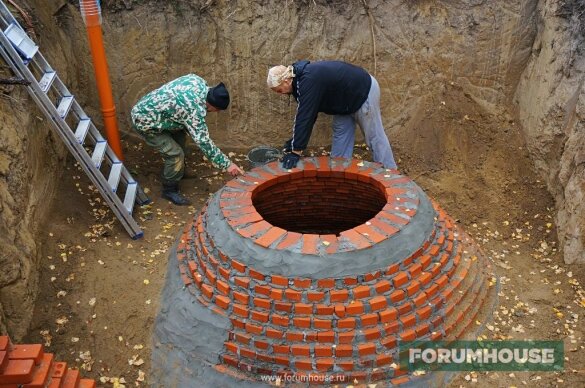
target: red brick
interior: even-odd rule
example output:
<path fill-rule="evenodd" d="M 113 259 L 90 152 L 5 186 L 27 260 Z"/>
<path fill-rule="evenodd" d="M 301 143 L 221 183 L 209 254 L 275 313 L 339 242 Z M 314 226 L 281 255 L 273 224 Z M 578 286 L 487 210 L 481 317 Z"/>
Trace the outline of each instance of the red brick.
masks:
<path fill-rule="evenodd" d="M 289 323 L 289 319 L 288 316 L 279 315 L 277 314 L 273 314 L 271 318 L 272 323 L 275 325 L 281 326 L 284 327 L 288 327 Z"/>
<path fill-rule="evenodd" d="M 252 319 L 259 322 L 263 322 L 265 323 L 269 321 L 269 314 L 265 312 L 253 310 L 251 312 L 251 319 Z"/>
<path fill-rule="evenodd" d="M 310 279 L 304 279 L 296 278 L 295 280 L 294 278 L 294 283 L 295 287 L 300 288 L 307 288 L 311 287 L 312 280 Z"/>
<path fill-rule="evenodd" d="M 400 322 L 402 322 L 402 327 L 408 327 L 412 326 L 416 324 L 416 316 L 413 314 L 409 314 L 405 316 L 400 318 Z"/>
<path fill-rule="evenodd" d="M 313 305 L 311 304 L 299 303 L 295 303 L 294 306 L 294 310 L 295 314 L 300 315 L 309 315 L 313 313 Z"/>
<path fill-rule="evenodd" d="M 311 326 L 311 318 L 309 317 L 294 317 L 293 320 L 293 325 L 296 327 L 301 329 L 306 328 L 310 328 Z"/>
<path fill-rule="evenodd" d="M 416 327 L 415 331 L 416 331 L 418 337 L 420 337 L 424 335 L 430 331 L 430 327 L 428 323 L 424 323 Z"/>
<path fill-rule="evenodd" d="M 332 369 L 335 363 L 333 359 L 331 358 L 323 358 L 321 359 L 317 359 L 316 362 L 316 366 L 317 370 L 322 371 L 328 371 Z"/>
<path fill-rule="evenodd" d="M 345 344 L 352 343 L 354 339 L 355 335 L 355 331 L 353 330 L 349 330 L 351 331 L 343 332 L 339 332 L 338 335 L 338 343 L 341 344 Z"/>
<path fill-rule="evenodd" d="M 288 232 L 278 227 L 272 227 L 264 234 L 258 238 L 254 241 L 255 243 L 266 248 L 268 248 L 276 241 Z"/>
<path fill-rule="evenodd" d="M 16 344 L 18 345 L 13 345 L 12 349 L 8 352 L 9 360 L 22 360 L 31 359 L 38 365 L 42 361 L 44 353 L 43 345 L 39 344 L 32 344 L 28 345 L 20 344 Z"/>
<path fill-rule="evenodd" d="M 402 290 L 395 290 L 390 296 L 390 298 L 393 303 L 397 303 L 404 299 L 405 297 L 405 292 Z"/>
<path fill-rule="evenodd" d="M 251 336 L 247 334 L 241 333 L 235 333 L 235 336 L 234 336 L 237 341 L 243 344 L 249 345 L 247 344 L 249 344 L 251 340 Z"/>
<path fill-rule="evenodd" d="M 250 279 L 246 277 L 234 277 L 234 280 L 235 284 L 239 286 L 244 288 L 248 288 L 250 283 Z"/>
<path fill-rule="evenodd" d="M 335 304 L 335 315 L 340 318 L 342 318 L 346 316 L 345 306 L 341 304 L 337 304 L 336 306 Z"/>
<path fill-rule="evenodd" d="M 408 312 L 412 311 L 412 304 L 410 301 L 406 301 L 406 302 L 398 306 L 397 309 L 399 315 L 403 315 L 408 313 Z"/>
<path fill-rule="evenodd" d="M 374 287 L 376 291 L 376 293 L 381 294 L 382 294 L 390 290 L 391 289 L 391 285 L 389 281 L 387 280 L 382 280 L 375 284 L 374 283 Z"/>
<path fill-rule="evenodd" d="M 230 270 L 220 266 L 218 269 L 218 271 L 222 277 L 226 280 L 229 280 L 230 276 Z M 192 263 L 191 261 L 190 264 Z"/>
<path fill-rule="evenodd" d="M 273 344 L 273 349 L 274 353 L 279 354 L 289 354 L 290 350 L 289 346 L 287 345 L 283 345 Z"/>
<path fill-rule="evenodd" d="M 327 278 L 325 279 L 319 279 L 317 282 L 318 289 L 319 288 L 331 288 L 335 287 L 335 281 L 336 280 Z"/>
<path fill-rule="evenodd" d="M 299 342 L 304 340 L 304 336 L 303 332 L 292 332 L 290 331 L 286 333 L 286 340 L 289 342 Z"/>
<path fill-rule="evenodd" d="M 245 293 L 237 292 L 233 292 L 233 296 L 236 301 L 242 304 L 247 305 L 249 301 L 249 295 Z"/>
<path fill-rule="evenodd" d="M 360 316 L 361 324 L 362 327 L 375 326 L 378 322 L 378 314 L 374 313 L 370 313 L 368 314 L 364 314 Z"/>
<path fill-rule="evenodd" d="M 211 285 L 215 285 L 217 278 L 217 276 L 208 268 L 205 272 L 205 274 L 208 280 L 210 281 Z"/>
<path fill-rule="evenodd" d="M 378 311 L 380 322 L 384 323 L 389 322 L 396 319 L 398 315 L 398 313 L 396 309 L 392 307 L 383 310 L 379 312 Z"/>
<path fill-rule="evenodd" d="M 249 268 L 249 276 L 254 279 L 262 281 L 265 281 L 265 275 L 256 270 L 252 268 Z"/>
<path fill-rule="evenodd" d="M 284 293 L 282 289 L 271 288 L 270 291 L 270 298 L 274 300 L 282 300 L 284 297 Z"/>
<path fill-rule="evenodd" d="M 254 297 L 253 302 L 256 307 L 267 309 L 270 309 L 271 307 L 271 302 L 269 299 L 259 298 L 255 298 Z"/>
<path fill-rule="evenodd" d="M 351 303 L 346 306 L 346 312 L 349 314 L 354 315 L 358 315 L 363 314 L 364 310 L 364 307 L 362 302 L 358 301 L 352 301 Z"/>
<path fill-rule="evenodd" d="M 373 327 L 375 328 L 371 328 L 362 330 L 362 332 L 366 340 L 370 341 L 375 340 L 381 337 L 382 335 L 379 328 L 377 327 Z"/>
<path fill-rule="evenodd" d="M 392 280 L 395 288 L 398 288 L 407 283 L 408 283 L 409 279 L 407 273 L 405 272 L 400 272 L 395 276 L 394 276 Z"/>
<path fill-rule="evenodd" d="M 318 357 L 332 357 L 333 355 L 333 349 L 331 346 L 325 345 L 315 345 L 314 350 L 315 356 Z"/>
<path fill-rule="evenodd" d="M 395 263 L 395 264 L 389 266 L 385 271 L 385 275 L 389 276 L 394 274 L 398 272 L 400 268 L 400 264 L 399 263 Z"/>
<path fill-rule="evenodd" d="M 375 354 L 376 350 L 376 347 L 374 343 L 365 343 L 363 344 L 359 344 L 358 347 L 358 352 L 360 356 L 364 356 L 368 355 Z"/>
<path fill-rule="evenodd" d="M 272 275 L 271 278 L 271 283 L 276 285 L 284 287 L 288 287 L 289 282 L 288 278 L 282 276 L 276 275 Z"/>
<path fill-rule="evenodd" d="M 266 336 L 270 338 L 279 339 L 281 339 L 282 338 L 284 334 L 282 331 L 271 328 L 266 328 Z"/>
<path fill-rule="evenodd" d="M 215 297 L 215 302 L 217 305 L 225 310 L 229 307 L 230 301 L 230 299 L 224 296 L 219 295 Z"/>
<path fill-rule="evenodd" d="M 316 314 L 319 315 L 332 315 L 334 312 L 334 306 L 330 305 L 321 304 L 317 304 L 316 307 Z"/>
<path fill-rule="evenodd" d="M 391 321 L 393 322 L 387 323 L 384 327 L 384 332 L 387 334 L 393 334 L 398 332 L 400 328 L 400 324 L 396 321 Z"/>
<path fill-rule="evenodd" d="M 217 290 L 224 295 L 229 295 L 230 289 L 230 288 L 227 283 L 224 282 L 220 280 L 217 280 L 216 285 Z"/>
<path fill-rule="evenodd" d="M 274 303 L 274 307 L 276 311 L 287 312 L 289 313 L 292 312 L 292 308 L 293 304 L 289 302 L 275 301 Z"/>
<path fill-rule="evenodd" d="M 298 302 L 302 300 L 302 293 L 298 291 L 288 288 L 285 291 L 285 295 L 287 299 L 292 301 L 296 301 Z"/>
<path fill-rule="evenodd" d="M 241 357 L 245 357 L 251 359 L 256 359 L 256 357 L 257 355 L 255 351 L 242 347 L 240 347 L 239 352 L 240 350 L 240 355 Z"/>
<path fill-rule="evenodd" d="M 277 245 L 276 249 L 281 250 L 282 250 L 286 249 L 295 245 L 301 240 L 302 236 L 301 234 L 289 231 L 283 240 Z"/>
<path fill-rule="evenodd" d="M 331 291 L 330 292 L 330 301 L 331 303 L 336 302 L 344 302 L 348 300 L 349 294 L 348 290 L 333 290 Z"/>
<path fill-rule="evenodd" d="M 401 341 L 411 341 L 415 339 L 416 337 L 416 332 L 412 329 L 408 329 L 400 334 Z"/>
<path fill-rule="evenodd" d="M 313 322 L 314 328 L 317 329 L 331 329 L 332 323 L 332 321 L 330 320 L 314 319 Z"/>
<path fill-rule="evenodd" d="M 409 272 L 411 276 L 411 278 L 416 278 L 422 271 L 422 266 L 420 263 L 416 263 L 409 268 Z"/>
<path fill-rule="evenodd" d="M 369 220 L 370 223 L 388 236 L 391 236 L 395 234 L 399 231 L 399 229 L 377 218 L 372 218 L 374 219 Z"/>
<path fill-rule="evenodd" d="M 308 345 L 299 345 L 295 344 L 290 347 L 291 349 L 291 353 L 295 356 L 310 356 L 310 346 Z"/>
<path fill-rule="evenodd" d="M 386 336 L 379 342 L 385 347 L 391 349 L 395 348 L 397 344 L 397 340 L 396 337 L 392 336 Z"/>
<path fill-rule="evenodd" d="M 249 314 L 249 310 L 248 310 L 247 306 L 239 304 L 234 303 L 233 306 L 233 313 L 242 317 L 247 318 Z"/>
<path fill-rule="evenodd" d="M 201 291 L 203 295 L 204 295 L 209 299 L 211 299 L 213 295 L 213 288 L 207 284 L 203 284 L 201 287 Z"/>
<path fill-rule="evenodd" d="M 429 318 L 432 312 L 432 308 L 431 307 L 427 305 L 427 306 L 421 308 L 416 311 L 417 315 L 418 316 L 420 320 L 425 320 Z"/>
<path fill-rule="evenodd" d="M 319 236 L 314 234 L 303 234 L 302 237 L 302 254 L 309 255 L 307 254 L 313 255 L 317 255 L 318 253 Z"/>
<path fill-rule="evenodd" d="M 354 329 L 356 326 L 356 319 L 354 318 L 346 318 L 338 320 L 337 327 L 341 329 L 349 328 L 350 329 Z"/>
<path fill-rule="evenodd" d="M 11 343 L 8 336 L 0 336 L 0 351 L 6 351 L 11 344 Z"/>
<path fill-rule="evenodd" d="M 323 292 L 313 292 L 309 291 L 308 293 L 307 291 L 307 297 L 309 301 L 314 302 L 318 302 L 324 299 L 325 295 L 325 293 Z"/>
<path fill-rule="evenodd" d="M 427 299 L 426 293 L 422 292 L 412 299 L 415 306 L 419 307 L 426 303 Z"/>
<path fill-rule="evenodd" d="M 256 294 L 260 294 L 266 296 L 270 296 L 271 290 L 273 290 L 269 287 L 270 286 L 257 284 L 254 288 L 254 290 Z"/>
<path fill-rule="evenodd" d="M 382 310 L 383 309 L 387 307 L 387 302 L 385 297 L 381 296 L 377 296 L 370 299 L 369 302 L 372 311 Z"/>
<path fill-rule="evenodd" d="M 234 228 L 238 228 L 238 227 L 246 225 L 246 224 L 258 222 L 263 220 L 263 218 L 257 213 L 251 213 L 253 214 L 248 214 L 237 217 L 228 217 L 227 219 L 229 224 Z"/>
<path fill-rule="evenodd" d="M 346 277 L 348 278 L 344 278 L 343 281 L 344 285 L 349 286 L 353 286 L 357 284 L 358 282 L 357 278 L 353 277 Z"/>
<path fill-rule="evenodd" d="M 287 367 L 290 365 L 288 357 L 279 356 L 275 356 L 274 359 L 276 364 L 282 365 Z"/>
<path fill-rule="evenodd" d="M 370 282 L 381 277 L 382 276 L 382 272 L 380 271 L 376 271 L 376 272 L 364 274 L 364 281 L 366 282 Z"/>
<path fill-rule="evenodd" d="M 237 271 L 241 273 L 245 273 L 246 269 L 246 265 L 236 260 L 232 259 L 231 264 L 232 267 Z"/>
<path fill-rule="evenodd" d="M 335 334 L 333 331 L 328 331 L 324 332 L 320 332 L 317 334 L 317 338 L 319 342 L 324 343 L 332 343 L 334 342 Z"/>
<path fill-rule="evenodd" d="M 420 290 L 420 284 L 418 281 L 414 280 L 406 287 L 407 296 L 409 296 L 409 297 L 413 295 Z"/>
<path fill-rule="evenodd" d="M 250 333 L 259 335 L 260 334 L 261 334 L 263 329 L 262 328 L 261 326 L 253 324 L 249 322 L 248 321 L 245 325 L 245 329 Z"/>
<path fill-rule="evenodd" d="M 351 230 L 347 230 L 340 233 L 340 236 L 346 239 L 353 245 L 358 249 L 362 249 L 371 247 L 372 245 L 368 240 L 356 231 L 353 229 L 349 229 Z"/>
<path fill-rule="evenodd" d="M 355 298 L 360 299 L 365 298 L 370 296 L 370 286 L 358 286 L 352 289 L 354 297 Z"/>
<path fill-rule="evenodd" d="M 238 347 L 235 343 L 229 342 L 224 342 L 224 346 L 227 351 L 232 353 L 234 354 L 238 354 Z"/>
<path fill-rule="evenodd" d="M 303 359 L 296 359 L 295 362 L 295 366 L 297 369 L 304 370 L 313 370 L 312 364 L 312 360 L 310 358 L 307 358 Z"/>
<path fill-rule="evenodd" d="M 340 357 L 351 357 L 353 354 L 353 347 L 350 345 L 346 345 L 340 344 L 342 345 L 337 345 L 335 348 L 335 356 L 339 358 Z"/>

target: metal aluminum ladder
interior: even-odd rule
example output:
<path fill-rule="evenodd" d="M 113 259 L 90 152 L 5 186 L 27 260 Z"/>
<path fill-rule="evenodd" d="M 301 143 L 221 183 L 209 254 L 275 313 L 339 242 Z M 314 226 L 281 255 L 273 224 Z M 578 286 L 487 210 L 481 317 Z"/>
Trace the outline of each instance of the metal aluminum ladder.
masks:
<path fill-rule="evenodd" d="M 30 82 L 28 92 L 52 124 L 67 147 L 79 163 L 121 223 L 133 239 L 142 238 L 143 232 L 132 216 L 134 204 L 144 205 L 151 202 L 128 170 L 115 154 L 94 124 L 40 52 L 38 47 L 18 23 L 4 2 L 0 0 L 0 53 L 6 62 L 18 76 Z"/>

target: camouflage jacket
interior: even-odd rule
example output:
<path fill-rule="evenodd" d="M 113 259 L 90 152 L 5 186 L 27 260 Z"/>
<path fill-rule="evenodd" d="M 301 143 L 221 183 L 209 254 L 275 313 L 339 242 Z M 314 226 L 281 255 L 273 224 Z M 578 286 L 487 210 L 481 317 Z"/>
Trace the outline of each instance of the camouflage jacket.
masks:
<path fill-rule="evenodd" d="M 218 148 L 210 138 L 208 128 L 205 121 L 207 111 L 206 106 L 206 96 L 209 88 L 202 78 L 193 74 L 189 74 L 176 79 L 147 94 L 138 101 L 131 111 L 132 121 L 135 129 L 143 135 L 156 134 L 166 131 L 174 131 L 186 129 L 195 143 L 202 151 L 211 163 L 218 168 L 227 168 L 231 163 L 230 159 Z"/>

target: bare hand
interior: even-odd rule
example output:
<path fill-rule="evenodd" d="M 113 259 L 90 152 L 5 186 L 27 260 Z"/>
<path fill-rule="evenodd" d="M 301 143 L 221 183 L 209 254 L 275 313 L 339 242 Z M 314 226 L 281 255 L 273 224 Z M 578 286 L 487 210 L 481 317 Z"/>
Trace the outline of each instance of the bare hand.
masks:
<path fill-rule="evenodd" d="M 227 170 L 232 176 L 244 175 L 244 171 L 234 163 L 231 163 Z"/>

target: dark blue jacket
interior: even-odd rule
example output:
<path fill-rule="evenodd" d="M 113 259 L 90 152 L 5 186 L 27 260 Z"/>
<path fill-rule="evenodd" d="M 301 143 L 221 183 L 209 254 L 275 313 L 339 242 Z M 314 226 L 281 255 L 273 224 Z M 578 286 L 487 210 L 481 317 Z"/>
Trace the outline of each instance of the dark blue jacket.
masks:
<path fill-rule="evenodd" d="M 334 115 L 347 115 L 356 112 L 366 100 L 371 86 L 371 78 L 368 72 L 362 68 L 340 61 L 325 61 L 311 62 L 304 60 L 293 63 L 294 75 L 292 86 L 292 93 L 298 104 L 293 131 L 293 136 L 290 142 L 292 150 L 302 150 L 306 149 L 315 122 L 319 112 Z"/>

